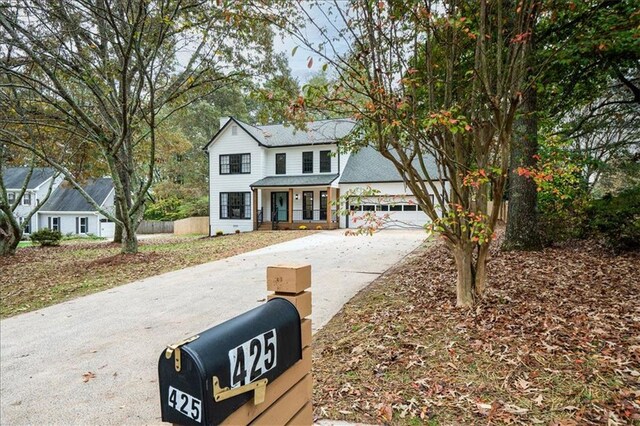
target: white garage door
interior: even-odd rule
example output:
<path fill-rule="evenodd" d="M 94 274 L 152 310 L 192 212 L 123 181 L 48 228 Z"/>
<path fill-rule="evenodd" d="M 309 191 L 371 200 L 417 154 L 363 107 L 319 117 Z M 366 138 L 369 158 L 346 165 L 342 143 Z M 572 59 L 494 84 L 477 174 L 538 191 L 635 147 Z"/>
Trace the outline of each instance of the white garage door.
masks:
<path fill-rule="evenodd" d="M 387 229 L 421 228 L 430 221 L 428 217 L 416 204 L 410 203 L 395 203 L 389 204 L 382 201 L 379 203 L 364 203 L 360 205 L 350 206 L 351 213 L 348 220 L 348 228 L 357 228 L 366 224 L 366 215 L 374 213 L 380 220 L 380 228 Z"/>
<path fill-rule="evenodd" d="M 101 220 L 100 225 L 100 236 L 102 237 L 109 238 L 113 238 L 115 230 L 115 223 L 113 222 L 102 222 Z"/>

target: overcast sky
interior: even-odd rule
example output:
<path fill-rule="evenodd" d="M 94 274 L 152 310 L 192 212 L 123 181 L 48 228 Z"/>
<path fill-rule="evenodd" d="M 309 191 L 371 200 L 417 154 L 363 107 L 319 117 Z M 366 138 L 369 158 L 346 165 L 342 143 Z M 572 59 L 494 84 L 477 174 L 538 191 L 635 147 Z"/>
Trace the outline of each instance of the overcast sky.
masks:
<path fill-rule="evenodd" d="M 323 62 L 320 58 L 313 54 L 296 40 L 289 36 L 287 37 L 276 36 L 274 40 L 274 46 L 275 50 L 282 52 L 286 55 L 293 75 L 298 80 L 301 85 L 305 84 L 313 75 L 321 71 Z M 312 8 L 306 8 L 313 20 L 321 26 L 327 27 L 330 36 L 335 36 L 335 31 L 331 27 L 326 25 L 327 22 L 325 17 L 317 6 Z M 311 40 L 318 42 L 322 41 L 320 34 L 313 25 L 308 25 L 305 29 L 307 37 Z M 335 8 L 334 1 L 327 1 L 323 8 L 326 14 L 332 6 Z M 343 42 L 336 45 L 339 51 L 344 52 L 348 46 Z M 309 56 L 313 57 L 313 64 L 311 68 L 307 67 Z M 332 22 L 338 27 L 340 27 L 341 19 L 337 18 Z M 295 46 L 299 46 L 296 53 L 293 57 L 291 53 Z M 340 0 L 337 4 L 348 4 L 348 0 Z"/>

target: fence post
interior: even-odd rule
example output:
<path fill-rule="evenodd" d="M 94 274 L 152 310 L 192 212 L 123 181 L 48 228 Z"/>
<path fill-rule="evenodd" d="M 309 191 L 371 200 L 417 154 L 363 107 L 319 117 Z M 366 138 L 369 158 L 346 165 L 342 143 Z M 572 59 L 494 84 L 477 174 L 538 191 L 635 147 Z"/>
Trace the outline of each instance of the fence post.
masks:
<path fill-rule="evenodd" d="M 274 292 L 268 295 L 269 300 L 276 297 L 285 298 L 294 304 L 298 310 L 301 320 L 301 335 L 302 359 L 283 374 L 267 386 L 264 404 L 255 405 L 250 401 L 228 417 L 222 424 L 235 425 L 272 425 L 309 426 L 313 425 L 312 392 L 312 379 L 311 374 L 312 358 L 311 349 L 312 329 L 310 316 L 312 312 L 312 302 L 310 289 L 311 285 L 311 265 L 305 265 L 295 266 L 291 265 L 281 265 L 267 267 L 267 291 Z"/>

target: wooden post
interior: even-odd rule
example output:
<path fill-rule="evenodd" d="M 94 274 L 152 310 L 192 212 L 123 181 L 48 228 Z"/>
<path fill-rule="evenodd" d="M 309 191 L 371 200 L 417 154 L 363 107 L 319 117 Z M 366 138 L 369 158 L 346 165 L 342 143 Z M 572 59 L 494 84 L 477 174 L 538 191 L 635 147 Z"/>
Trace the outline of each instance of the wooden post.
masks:
<path fill-rule="evenodd" d="M 336 219 L 335 217 L 336 224 L 336 228 L 339 228 L 339 217 L 337 213 L 338 210 L 341 209 L 340 190 L 340 188 L 336 188 Z"/>
<path fill-rule="evenodd" d="M 255 189 L 252 189 L 253 195 L 253 229 L 254 231 L 258 229 L 258 189 L 253 188 Z"/>
<path fill-rule="evenodd" d="M 328 228 L 330 229 L 331 221 L 331 188 L 332 190 L 331 186 L 327 187 L 327 203 L 326 207 L 327 211 L 326 210 Z"/>
<path fill-rule="evenodd" d="M 308 290 L 311 286 L 311 265 L 283 265 L 281 266 L 268 266 L 267 271 L 267 290 L 274 292 L 268 295 L 268 300 L 278 297 L 284 298 L 292 302 L 299 311 L 301 320 L 301 335 L 302 359 L 267 386 L 265 400 L 262 404 L 254 405 L 253 401 L 249 401 L 223 421 L 222 425 L 276 425 L 309 426 L 313 425 L 311 359 L 311 345 L 312 333 L 310 316 L 312 311 L 311 302 L 311 294 Z"/>
<path fill-rule="evenodd" d="M 291 225 L 293 222 L 293 188 L 289 188 L 289 197 L 288 210 L 288 221 Z"/>

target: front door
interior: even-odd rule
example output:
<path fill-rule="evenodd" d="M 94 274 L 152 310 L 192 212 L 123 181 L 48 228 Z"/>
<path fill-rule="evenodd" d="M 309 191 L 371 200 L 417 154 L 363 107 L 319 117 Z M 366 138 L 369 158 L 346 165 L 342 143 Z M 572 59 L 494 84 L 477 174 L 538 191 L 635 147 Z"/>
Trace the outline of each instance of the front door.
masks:
<path fill-rule="evenodd" d="M 288 222 L 288 218 L 289 192 L 271 192 L 271 220 L 278 222 Z"/>
<path fill-rule="evenodd" d="M 303 220 L 313 220 L 313 191 L 304 191 L 303 194 Z"/>
<path fill-rule="evenodd" d="M 327 191 L 320 191 L 320 210 L 319 214 L 320 220 L 327 220 Z"/>

